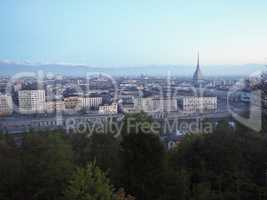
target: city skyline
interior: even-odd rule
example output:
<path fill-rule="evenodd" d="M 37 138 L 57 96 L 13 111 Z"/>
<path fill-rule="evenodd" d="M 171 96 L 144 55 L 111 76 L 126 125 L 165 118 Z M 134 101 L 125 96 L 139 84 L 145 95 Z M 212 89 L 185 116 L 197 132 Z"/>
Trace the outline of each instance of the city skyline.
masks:
<path fill-rule="evenodd" d="M 219 64 L 231 64 L 236 65 L 252 63 L 259 64 L 266 64 L 267 42 L 265 38 L 267 31 L 264 22 L 267 16 L 265 10 L 267 3 L 259 0 L 257 2 L 231 1 L 216 2 L 212 1 L 190 2 L 172 1 L 167 4 L 161 1 L 133 2 L 112 1 L 104 2 L 71 1 L 67 2 L 60 1 L 56 2 L 48 1 L 43 2 L 29 0 L 25 2 L 8 1 L 3 2 L 0 11 L 0 21 L 2 26 L 0 42 L 1 42 L 0 60 L 9 60 L 13 62 L 46 63 L 57 63 L 88 64 L 96 67 L 109 66 L 142 66 L 154 64 L 176 64 L 195 65 L 195 53 L 200 50 L 202 63 L 206 65 Z"/>
<path fill-rule="evenodd" d="M 51 199 L 74 200 L 200 200 L 224 200 L 228 199 L 257 200 L 267 199 L 267 42 L 266 37 L 267 1 L 261 0 L 250 1 L 238 0 L 112 0 L 105 1 L 80 0 L 7 0 L 0 3 L 0 196 L 0 200 L 44 200 Z"/>

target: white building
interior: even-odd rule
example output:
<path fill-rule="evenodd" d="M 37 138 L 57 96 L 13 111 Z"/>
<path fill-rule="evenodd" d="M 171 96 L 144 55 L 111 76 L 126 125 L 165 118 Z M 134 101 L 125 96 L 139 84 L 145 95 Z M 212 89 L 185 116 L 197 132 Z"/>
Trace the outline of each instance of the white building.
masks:
<path fill-rule="evenodd" d="M 175 98 L 154 98 L 153 100 L 153 104 L 154 110 L 158 110 L 160 112 L 172 112 L 177 111 L 177 99 Z"/>
<path fill-rule="evenodd" d="M 12 113 L 13 111 L 13 106 L 12 97 L 8 95 L 0 95 L 0 116 L 8 115 Z"/>
<path fill-rule="evenodd" d="M 49 113 L 60 112 L 64 112 L 65 110 L 65 105 L 63 101 L 49 101 L 47 102 L 46 103 L 46 112 Z"/>
<path fill-rule="evenodd" d="M 84 97 L 76 96 L 73 96 L 69 97 L 65 97 L 64 99 L 65 111 L 79 111 L 84 108 L 87 109 L 89 109 L 93 107 L 98 108 L 102 103 L 102 97 Z"/>
<path fill-rule="evenodd" d="M 182 106 L 183 112 L 187 113 L 204 112 L 215 111 L 217 108 L 217 97 L 203 97 L 193 96 L 189 96 L 187 97 L 183 97 L 182 102 Z"/>
<path fill-rule="evenodd" d="M 137 112 L 141 111 L 148 112 L 152 112 L 153 110 L 153 98 L 151 97 L 147 97 L 145 98 L 136 98 L 134 101 L 134 107 Z"/>
<path fill-rule="evenodd" d="M 99 113 L 102 114 L 114 114 L 118 113 L 118 104 L 114 103 L 110 104 L 112 105 L 107 105 L 99 106 Z"/>
<path fill-rule="evenodd" d="M 152 97 L 148 97 L 146 98 L 136 98 L 134 104 L 135 104 L 135 108 L 137 111 L 152 112 L 170 112 L 177 111 L 177 100 L 174 98 L 168 98 Z"/>
<path fill-rule="evenodd" d="M 19 108 L 20 113 L 24 114 L 41 113 L 45 111 L 46 104 L 45 99 L 45 91 L 43 90 L 21 90 L 18 92 Z"/>
<path fill-rule="evenodd" d="M 88 109 L 93 107 L 98 108 L 100 104 L 101 106 L 102 102 L 102 97 L 83 97 L 82 100 L 82 106 L 83 108 L 87 108 Z"/>

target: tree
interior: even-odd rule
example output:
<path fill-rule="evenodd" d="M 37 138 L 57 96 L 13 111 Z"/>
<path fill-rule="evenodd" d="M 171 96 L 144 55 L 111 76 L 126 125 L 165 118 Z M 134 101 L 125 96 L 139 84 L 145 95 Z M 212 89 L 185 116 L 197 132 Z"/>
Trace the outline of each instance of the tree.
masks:
<path fill-rule="evenodd" d="M 173 162 L 173 168 L 178 172 L 185 171 L 188 176 L 189 181 L 187 185 L 188 191 L 188 196 L 194 199 L 260 199 L 260 196 L 265 195 L 263 191 L 266 190 L 266 178 L 265 174 L 266 170 L 266 159 L 267 153 L 266 144 L 266 139 L 261 134 L 252 132 L 243 128 L 238 128 L 234 131 L 228 127 L 223 122 L 212 134 L 187 136 L 172 155 Z"/>
<path fill-rule="evenodd" d="M 20 154 L 20 164 L 21 176 L 20 187 L 16 189 L 19 191 L 19 199 L 30 199 L 47 200 L 58 199 L 61 197 L 67 181 L 71 174 L 74 168 L 73 161 L 73 157 L 72 148 L 63 134 L 54 132 L 52 133 L 29 133 L 24 135 L 21 146 L 17 147 Z"/>
<path fill-rule="evenodd" d="M 67 141 L 64 135 L 56 132 L 51 133 L 26 133 L 21 137 L 4 135 L 6 136 L 0 136 L 0 199 L 9 199 L 31 200 L 35 199 L 42 200 L 50 200 L 62 198 L 62 192 L 69 177 L 73 170 L 72 153 L 72 149 L 70 145 Z"/>
<path fill-rule="evenodd" d="M 119 145 L 119 141 L 110 134 L 93 134 L 91 138 L 90 139 L 90 152 L 89 150 L 90 161 L 95 160 L 98 167 L 102 170 L 108 172 L 108 174 L 113 184 L 118 184 L 119 170 L 120 163 L 119 156 L 119 150 L 120 146 Z"/>
<path fill-rule="evenodd" d="M 98 167 L 96 166 L 95 162 L 91 163 L 90 163 L 84 168 L 79 167 L 73 175 L 69 182 L 69 184 L 67 188 L 64 193 L 64 196 L 66 200 L 112 200 L 113 196 L 113 188 L 110 183 L 109 179 L 107 178 L 105 173 Z"/>
<path fill-rule="evenodd" d="M 121 161 L 122 185 L 127 189 L 129 193 L 133 194 L 137 199 L 157 199 L 160 197 L 163 186 L 163 176 L 165 169 L 165 151 L 163 146 L 159 138 L 159 136 L 152 133 L 143 133 L 140 123 L 144 123 L 151 124 L 152 120 L 143 113 L 139 113 L 141 114 L 129 115 L 126 117 L 134 118 L 130 121 L 134 124 L 131 124 L 132 129 L 128 129 L 130 132 L 123 134 L 123 139 L 121 143 L 121 149 L 120 153 Z M 128 119 L 124 119 L 127 121 Z"/>
<path fill-rule="evenodd" d="M 152 125 L 156 125 L 151 116 L 148 116 L 145 112 L 141 111 L 140 113 L 136 113 L 126 114 L 123 121 L 122 131 L 121 133 L 122 137 L 127 135 L 131 133 L 133 134 L 146 133 L 150 133 L 159 134 L 160 128 L 161 127 L 155 127 Z"/>
<path fill-rule="evenodd" d="M 115 138 L 114 138 L 112 134 L 105 133 L 101 133 L 97 134 L 95 133 L 89 138 L 84 134 L 75 134 L 71 136 L 71 140 L 74 148 L 74 152 L 76 164 L 80 166 L 85 166 L 89 162 L 95 161 L 98 167 L 103 171 L 107 172 L 113 184 L 115 184 L 118 182 L 119 166 L 120 161 L 119 160 L 119 141 Z"/>
<path fill-rule="evenodd" d="M 0 199 L 3 200 L 8 200 L 17 199 L 17 190 L 20 186 L 20 169 L 19 156 L 18 151 L 17 151 L 15 142 L 12 137 L 7 136 L 9 135 L 0 134 Z"/>

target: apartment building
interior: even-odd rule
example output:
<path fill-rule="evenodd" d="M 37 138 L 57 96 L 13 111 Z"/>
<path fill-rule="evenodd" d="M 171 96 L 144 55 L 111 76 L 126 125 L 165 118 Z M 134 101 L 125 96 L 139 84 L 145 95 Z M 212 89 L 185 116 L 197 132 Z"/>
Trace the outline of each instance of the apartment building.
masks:
<path fill-rule="evenodd" d="M 11 114 L 13 111 L 13 106 L 12 97 L 8 95 L 0 95 L 0 116 L 3 116 Z"/>
<path fill-rule="evenodd" d="M 45 91 L 43 90 L 21 90 L 18 92 L 19 108 L 20 113 L 25 114 L 39 113 L 43 113 L 45 110 L 45 103 L 46 105 L 45 98 Z"/>
<path fill-rule="evenodd" d="M 183 97 L 182 100 L 181 105 L 183 112 L 188 113 L 199 113 L 204 112 L 215 111 L 217 108 L 217 97 L 205 97 L 193 96 L 189 96 L 187 97 Z"/>

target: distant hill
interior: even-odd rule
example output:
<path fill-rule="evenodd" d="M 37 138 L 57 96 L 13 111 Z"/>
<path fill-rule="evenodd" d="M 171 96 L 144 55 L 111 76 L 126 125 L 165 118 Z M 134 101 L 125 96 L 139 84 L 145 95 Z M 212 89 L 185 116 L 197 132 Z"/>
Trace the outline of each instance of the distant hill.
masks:
<path fill-rule="evenodd" d="M 134 76 L 143 74 L 146 75 L 164 76 L 169 74 L 179 76 L 192 76 L 196 66 L 182 65 L 154 65 L 131 67 L 95 67 L 84 65 L 53 64 L 38 64 L 20 63 L 16 63 L 0 61 L 0 75 L 13 75 L 17 73 L 24 72 L 35 72 L 42 71 L 45 73 L 59 74 L 67 76 L 86 76 L 87 73 L 92 74 L 103 73 L 114 76 L 119 76 L 123 75 L 128 76 Z M 265 65 L 255 64 L 247 64 L 245 65 L 214 65 L 200 66 L 204 76 L 228 76 L 232 75 L 237 76 L 246 76 L 258 71 L 261 71 L 265 69 Z"/>

